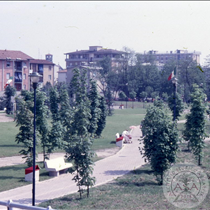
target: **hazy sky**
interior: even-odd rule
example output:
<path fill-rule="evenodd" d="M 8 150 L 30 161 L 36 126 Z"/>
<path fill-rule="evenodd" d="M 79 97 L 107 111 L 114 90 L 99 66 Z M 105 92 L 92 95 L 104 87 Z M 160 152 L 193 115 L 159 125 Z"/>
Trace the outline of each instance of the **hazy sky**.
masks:
<path fill-rule="evenodd" d="M 177 49 L 186 49 L 190 51 L 201 51 L 201 63 L 203 63 L 205 57 L 210 54 L 210 1 L 172 1 L 152 1 L 139 1 L 127 2 L 114 1 L 75 2 L 71 1 L 47 2 L 42 1 L 26 2 L 2 2 L 1 0 L 0 5 L 1 10 L 0 15 L 0 24 L 1 28 L 0 37 L 0 49 L 19 50 L 35 58 L 45 58 L 45 54 L 50 53 L 54 56 L 53 61 L 65 68 L 65 58 L 64 53 L 87 49 L 91 46 L 99 45 L 108 48 L 120 50 L 125 46 L 130 48 L 137 52 L 142 52 L 150 50 L 165 51 L 174 51 Z"/>

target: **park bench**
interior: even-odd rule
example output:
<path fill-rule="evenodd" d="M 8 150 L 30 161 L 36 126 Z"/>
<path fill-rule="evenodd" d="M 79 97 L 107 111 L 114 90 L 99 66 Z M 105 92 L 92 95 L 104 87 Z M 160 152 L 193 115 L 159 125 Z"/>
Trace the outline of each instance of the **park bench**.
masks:
<path fill-rule="evenodd" d="M 69 168 L 73 166 L 72 163 L 65 163 L 63 156 L 58 158 L 47 160 L 45 162 L 45 168 L 48 172 L 49 170 L 49 176 L 58 176 L 63 173 L 65 173 L 68 169 Z"/>

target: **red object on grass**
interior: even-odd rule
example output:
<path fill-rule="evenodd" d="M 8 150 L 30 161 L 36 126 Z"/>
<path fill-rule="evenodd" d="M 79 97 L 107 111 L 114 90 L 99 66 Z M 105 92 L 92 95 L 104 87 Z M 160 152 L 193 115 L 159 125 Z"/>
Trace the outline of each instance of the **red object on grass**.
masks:
<path fill-rule="evenodd" d="M 33 172 L 33 167 L 33 166 L 26 169 L 25 170 L 25 175 Z M 35 171 L 38 171 L 40 169 L 38 165 L 35 166 Z"/>

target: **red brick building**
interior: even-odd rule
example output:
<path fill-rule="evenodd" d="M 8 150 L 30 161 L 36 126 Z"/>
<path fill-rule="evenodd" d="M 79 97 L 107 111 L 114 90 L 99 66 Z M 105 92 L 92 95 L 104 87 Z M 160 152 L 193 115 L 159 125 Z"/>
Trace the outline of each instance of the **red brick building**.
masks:
<path fill-rule="evenodd" d="M 5 86 L 10 79 L 11 81 L 10 85 L 11 85 L 15 87 L 17 91 L 20 91 L 24 89 L 28 90 L 30 89 L 30 85 L 29 70 L 32 69 L 33 71 L 37 71 L 42 74 L 44 76 L 42 77 L 40 83 L 44 84 L 48 81 L 53 81 L 54 67 L 54 64 L 50 61 L 43 60 L 39 60 L 35 59 L 24 53 L 20 51 L 4 50 L 0 50 L 0 91 L 4 91 L 5 87 Z M 41 68 L 42 65 L 43 73 L 39 72 Z M 35 67 L 40 67 L 39 70 Z M 47 59 L 49 55 L 46 55 Z M 52 73 L 52 76 L 48 76 Z M 53 82 L 51 83 L 53 86 Z M 49 67 L 49 72 L 48 70 Z"/>

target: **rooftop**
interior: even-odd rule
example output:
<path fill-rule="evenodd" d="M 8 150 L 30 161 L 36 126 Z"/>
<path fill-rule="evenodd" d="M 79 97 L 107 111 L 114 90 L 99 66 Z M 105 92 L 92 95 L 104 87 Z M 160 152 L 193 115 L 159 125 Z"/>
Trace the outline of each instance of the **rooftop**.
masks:
<path fill-rule="evenodd" d="M 6 50 L 6 49 L 4 50 L 0 50 L 0 59 L 6 60 L 4 59 L 13 60 L 24 60 L 33 59 L 33 58 L 24 53 L 20 51 Z"/>
<path fill-rule="evenodd" d="M 67 54 L 88 54 L 92 53 L 97 54 L 126 54 L 126 52 L 122 51 L 115 50 L 111 49 L 103 48 L 100 46 L 91 46 L 90 45 L 89 50 L 78 50 L 73 52 L 65 53 L 64 52 L 65 56 Z"/>
<path fill-rule="evenodd" d="M 41 59 L 34 59 L 29 62 L 32 64 L 42 64 L 55 65 L 53 62 L 47 60 Z"/>

